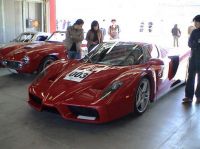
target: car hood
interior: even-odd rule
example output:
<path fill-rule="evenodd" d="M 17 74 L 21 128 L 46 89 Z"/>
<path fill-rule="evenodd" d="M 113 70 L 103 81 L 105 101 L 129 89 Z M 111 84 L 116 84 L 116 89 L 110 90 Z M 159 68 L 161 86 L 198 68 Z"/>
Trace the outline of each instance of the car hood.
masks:
<path fill-rule="evenodd" d="M 95 64 L 76 63 L 78 64 L 70 63 L 68 63 L 68 68 L 63 71 L 56 76 L 57 77 L 50 76 L 49 75 L 45 81 L 50 82 L 52 82 L 51 83 L 43 88 L 40 92 L 40 97 L 43 96 L 43 98 L 47 104 L 53 104 L 61 102 L 66 102 L 72 104 L 78 103 L 83 104 L 93 104 L 99 99 L 101 95 L 103 90 L 113 81 L 121 74 L 129 69 L 128 67 L 118 67 L 101 65 Z M 77 75 L 82 72 L 83 73 L 87 73 L 88 75 L 83 79 L 77 78 L 73 76 Z M 49 84 L 44 82 L 44 80 L 39 83 L 43 84 Z"/>
<path fill-rule="evenodd" d="M 25 46 L 31 44 L 29 43 L 20 42 L 20 43 L 13 42 L 8 44 L 7 44 L 1 47 L 0 49 L 0 53 L 1 55 L 5 55 L 17 49 L 19 49 Z"/>
<path fill-rule="evenodd" d="M 54 49 L 63 45 L 59 44 L 44 42 L 40 42 L 38 43 L 31 43 L 27 45 L 24 46 L 24 47 L 13 50 L 8 53 L 3 57 L 6 59 L 13 59 L 17 60 L 22 58 L 23 56 L 31 54 L 35 54 L 35 53 L 39 54 L 39 52 L 43 52 L 45 50 Z"/>

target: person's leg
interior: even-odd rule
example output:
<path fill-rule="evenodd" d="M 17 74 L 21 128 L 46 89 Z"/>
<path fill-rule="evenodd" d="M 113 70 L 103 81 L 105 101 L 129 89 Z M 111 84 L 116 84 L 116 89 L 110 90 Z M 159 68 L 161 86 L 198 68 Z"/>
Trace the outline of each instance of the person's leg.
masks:
<path fill-rule="evenodd" d="M 179 47 L 179 44 L 178 37 L 176 37 L 177 41 L 177 47 Z"/>
<path fill-rule="evenodd" d="M 75 58 L 77 59 L 81 59 L 81 52 L 79 51 L 80 52 L 76 52 L 76 54 Z"/>
<path fill-rule="evenodd" d="M 194 95 L 194 91 L 195 79 L 196 72 L 195 69 L 195 65 L 193 64 L 191 59 L 190 58 L 188 72 L 188 77 L 186 82 L 185 95 L 187 97 L 191 99 L 192 99 Z"/>
<path fill-rule="evenodd" d="M 70 59 L 75 59 L 76 57 L 76 52 L 74 51 L 69 51 L 69 56 L 68 54 L 69 58 Z"/>
<path fill-rule="evenodd" d="M 199 100 L 200 102 L 200 72 L 198 72 L 197 78 L 198 76 L 197 81 L 197 86 L 195 92 L 195 93 L 197 100 Z"/>
<path fill-rule="evenodd" d="M 175 36 L 173 36 L 173 42 L 174 48 L 176 46 L 175 41 L 176 43 L 175 39 Z"/>

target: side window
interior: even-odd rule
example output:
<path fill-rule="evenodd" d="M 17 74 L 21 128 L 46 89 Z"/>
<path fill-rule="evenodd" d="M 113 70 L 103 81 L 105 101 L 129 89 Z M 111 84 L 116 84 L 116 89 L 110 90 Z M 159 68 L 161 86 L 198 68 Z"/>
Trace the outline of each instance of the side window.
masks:
<path fill-rule="evenodd" d="M 41 36 L 43 35 L 39 36 L 36 38 L 36 41 L 44 41 L 49 37 L 47 36 Z"/>
<path fill-rule="evenodd" d="M 156 46 L 154 45 L 150 45 L 152 48 L 151 57 L 154 58 L 158 58 L 159 56 L 158 50 Z"/>
<path fill-rule="evenodd" d="M 148 45 L 144 45 L 146 46 L 143 46 L 144 55 L 145 57 L 145 61 L 148 61 L 151 57 L 151 51 L 148 47 Z"/>
<path fill-rule="evenodd" d="M 158 47 L 160 50 L 160 55 L 163 59 L 164 58 L 167 56 L 168 52 L 165 48 L 159 47 Z"/>
<path fill-rule="evenodd" d="M 146 54 L 146 58 L 147 60 L 151 58 L 158 58 L 159 56 L 158 50 L 156 46 L 154 45 L 146 45 L 143 47 Z"/>

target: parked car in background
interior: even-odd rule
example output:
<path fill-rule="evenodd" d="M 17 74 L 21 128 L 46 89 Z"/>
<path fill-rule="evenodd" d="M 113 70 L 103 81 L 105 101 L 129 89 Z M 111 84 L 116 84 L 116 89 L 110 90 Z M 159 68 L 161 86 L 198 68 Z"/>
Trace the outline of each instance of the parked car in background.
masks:
<path fill-rule="evenodd" d="M 54 61 L 58 60 L 59 59 L 65 60 L 67 57 L 67 52 L 64 45 L 63 41 L 65 38 L 65 32 L 57 31 L 50 36 L 47 40 L 39 42 L 28 42 L 27 44 L 9 51 L 8 53 L 7 50 L 3 49 L 4 50 L 0 50 L 0 61 L 3 67 L 9 68 L 11 70 L 15 72 L 22 73 L 31 73 L 38 72 L 42 71 L 45 67 Z M 24 41 L 24 37 L 22 40 L 22 37 L 18 37 L 17 39 L 16 37 L 16 41 Z"/>
<path fill-rule="evenodd" d="M 113 42 L 109 41 L 98 45 L 87 55 L 82 60 L 74 60 L 58 61 L 48 66 L 32 83 L 29 88 L 29 98 L 28 102 L 30 106 L 39 111 L 47 110 L 56 112 L 66 119 L 75 121 L 93 123 L 103 123 L 117 119 L 130 113 L 134 113 L 140 115 L 145 112 L 150 102 L 156 101 L 159 97 L 168 92 L 175 87 L 185 82 L 187 61 L 189 56 L 189 51 L 180 51 L 175 53 L 171 53 L 170 50 L 158 47 L 156 44 L 140 42 Z"/>

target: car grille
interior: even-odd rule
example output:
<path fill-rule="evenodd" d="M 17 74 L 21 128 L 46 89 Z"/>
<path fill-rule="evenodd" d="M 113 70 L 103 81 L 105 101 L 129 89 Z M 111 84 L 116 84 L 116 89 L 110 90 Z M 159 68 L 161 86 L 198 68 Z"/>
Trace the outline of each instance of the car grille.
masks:
<path fill-rule="evenodd" d="M 90 108 L 81 107 L 75 106 L 68 106 L 69 110 L 75 115 L 77 116 L 80 115 L 92 117 L 94 117 L 98 118 L 99 116 L 99 115 L 96 109 Z"/>
<path fill-rule="evenodd" d="M 41 105 L 42 103 L 42 99 L 41 99 L 34 95 L 29 93 L 29 95 L 30 99 L 36 103 L 36 104 Z"/>
<path fill-rule="evenodd" d="M 58 110 L 54 107 L 44 106 L 43 107 L 43 111 L 45 111 L 50 112 L 55 114 L 59 114 Z"/>
<path fill-rule="evenodd" d="M 14 69 L 18 69 L 22 67 L 22 64 L 20 62 L 14 61 L 10 61 L 4 60 L 0 63 L 2 63 L 2 65 L 6 66 L 6 67 Z"/>

